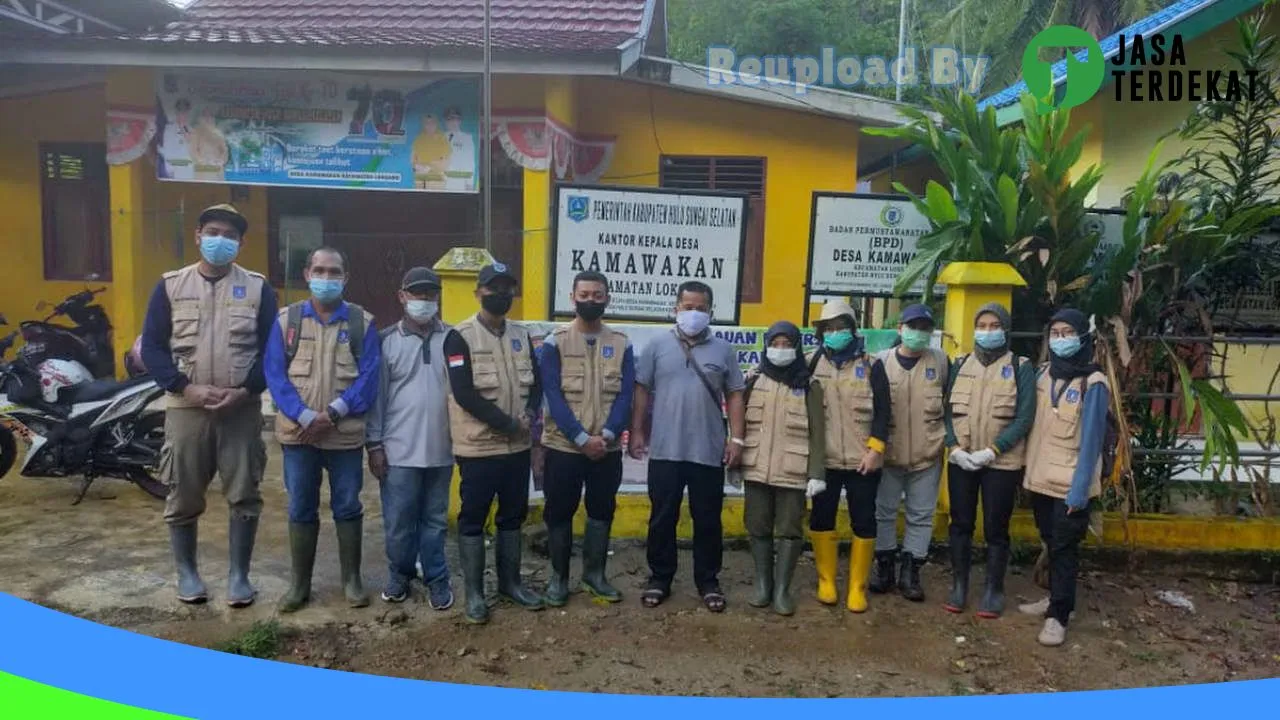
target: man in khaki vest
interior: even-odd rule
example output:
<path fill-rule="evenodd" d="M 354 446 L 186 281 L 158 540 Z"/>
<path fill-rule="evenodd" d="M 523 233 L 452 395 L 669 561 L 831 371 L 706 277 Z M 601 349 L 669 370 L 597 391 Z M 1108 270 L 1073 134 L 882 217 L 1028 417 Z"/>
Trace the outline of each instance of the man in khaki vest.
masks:
<path fill-rule="evenodd" d="M 919 571 L 927 559 L 939 486 L 944 436 L 943 400 L 949 377 L 949 360 L 941 350 L 929 347 L 935 324 L 930 308 L 916 303 L 903 309 L 899 330 L 902 344 L 878 354 L 889 382 L 891 402 L 889 437 L 885 464 L 877 493 L 875 563 L 869 588 L 876 593 L 886 593 L 893 587 L 894 559 L 898 552 L 896 521 L 899 506 L 905 497 L 906 532 L 903 539 L 897 587 L 905 599 L 918 602 L 925 600 Z"/>
<path fill-rule="evenodd" d="M 539 412 L 542 396 L 536 360 L 527 329 L 507 320 L 517 281 L 506 265 L 496 262 L 481 269 L 475 294 L 481 305 L 480 312 L 451 328 L 444 342 L 450 384 L 449 415 L 453 448 L 460 473 L 459 553 L 465 580 L 466 620 L 479 624 L 489 620 L 484 594 L 484 526 L 496 496 L 498 502 L 496 552 L 499 595 L 527 609 L 540 610 L 543 606 L 541 597 L 524 586 L 520 576 L 522 525 L 527 516 L 531 473 L 532 422 Z"/>
<path fill-rule="evenodd" d="M 248 574 L 262 502 L 259 487 L 266 463 L 260 396 L 266 389 L 261 356 L 277 312 L 276 295 L 263 276 L 234 263 L 249 223 L 232 205 L 211 206 L 199 216 L 196 237 L 202 261 L 165 274 L 150 298 L 142 335 L 143 364 L 168 393 L 161 475 L 170 488 L 164 513 L 178 572 L 178 599 L 189 604 L 207 601 L 207 588 L 197 572 L 197 520 L 204 511 L 206 490 L 217 473 L 230 510 L 229 537 L 230 553 L 227 601 L 233 608 L 251 605 L 256 595 Z"/>
<path fill-rule="evenodd" d="M 547 404 L 543 441 L 547 451 L 544 486 L 544 518 L 547 526 L 551 573 L 545 596 L 547 604 L 556 608 L 567 603 L 569 566 L 572 549 L 572 522 L 584 492 L 587 516 L 583 546 L 582 588 L 592 595 L 613 603 L 622 599 L 618 590 L 608 583 L 605 569 L 610 533 L 623 472 L 620 438 L 629 421 L 635 377 L 634 353 L 626 335 L 607 326 L 601 319 L 609 302 L 608 278 L 597 272 L 581 272 L 575 277 L 572 292 L 577 319 L 556 329 L 541 344 L 539 362 Z"/>
<path fill-rule="evenodd" d="M 318 539 L 320 494 L 324 471 L 328 471 L 332 512 L 338 539 L 341 574 L 346 598 L 351 607 L 365 607 L 370 603 L 361 580 L 363 459 L 366 414 L 377 394 L 381 347 L 372 316 L 357 305 L 342 301 L 347 275 L 345 256 L 335 248 L 323 247 L 310 252 L 304 272 L 312 297 L 283 309 L 267 343 L 264 366 L 269 389 L 276 404 L 275 434 L 282 447 L 284 479 L 289 499 L 289 535 L 291 554 L 291 585 L 280 606 L 281 613 L 295 612 L 308 602 Z"/>

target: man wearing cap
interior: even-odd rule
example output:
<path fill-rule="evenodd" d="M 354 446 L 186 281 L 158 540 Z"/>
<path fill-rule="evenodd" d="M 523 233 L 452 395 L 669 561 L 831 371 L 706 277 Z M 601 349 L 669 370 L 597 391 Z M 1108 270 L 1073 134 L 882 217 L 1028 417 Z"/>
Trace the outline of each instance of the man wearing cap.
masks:
<path fill-rule="evenodd" d="M 348 275 L 345 256 L 335 248 L 321 247 L 309 253 L 304 271 L 312 296 L 280 311 L 277 325 L 267 341 L 264 364 L 268 385 L 276 405 L 275 434 L 282 447 L 284 480 L 288 495 L 289 537 L 292 563 L 291 586 L 279 606 L 282 613 L 296 612 L 309 601 L 319 530 L 320 493 L 325 470 L 329 475 L 331 508 L 338 541 L 341 575 L 346 599 L 351 607 L 366 607 L 369 602 L 361 577 L 363 507 L 359 497 L 363 486 L 363 447 L 365 440 L 365 417 L 377 393 L 381 351 L 371 313 L 342 299 Z"/>
<path fill-rule="evenodd" d="M 398 323 L 381 331 L 381 365 L 378 394 L 366 422 L 366 443 L 370 471 L 379 479 L 389 576 L 381 597 L 384 602 L 399 603 L 407 599 L 420 562 L 430 607 L 442 611 L 451 607 L 454 601 L 445 549 L 451 478 L 454 461 L 451 445 L 448 400 L 449 390 L 444 341 L 449 329 L 439 318 L 441 282 L 436 273 L 425 267 L 414 267 L 404 275 L 398 296 L 405 312 Z"/>
<path fill-rule="evenodd" d="M 496 561 L 499 595 L 529 610 L 543 609 L 542 598 L 525 587 L 520 576 L 522 525 L 528 513 L 533 418 L 540 412 L 542 393 L 537 364 L 527 329 L 507 320 L 517 282 L 506 265 L 496 262 L 481 269 L 475 294 L 482 309 L 449 331 L 444 342 L 450 384 L 449 413 L 453 449 L 460 471 L 459 551 L 465 581 L 467 621 L 474 623 L 487 623 L 488 610 L 484 597 L 484 526 L 496 495 L 498 504 L 497 515 Z"/>
<path fill-rule="evenodd" d="M 927 558 L 938 494 L 945 430 L 943 412 L 943 400 L 949 379 L 949 359 L 940 349 L 930 348 L 935 323 L 931 310 L 923 304 L 913 304 L 902 310 L 899 331 L 901 343 L 878 354 L 889 381 L 891 406 L 886 460 L 877 494 L 875 562 L 870 588 L 875 593 L 886 593 L 894 586 L 894 562 L 898 552 L 896 520 L 899 506 L 905 496 L 906 529 L 901 552 L 897 587 L 905 599 L 918 602 L 925 600 L 919 573 Z"/>
<path fill-rule="evenodd" d="M 197 523 L 206 507 L 205 494 L 215 474 L 221 478 L 222 490 L 230 510 L 227 603 L 235 608 L 250 606 L 257 595 L 248 576 L 262 502 L 259 487 L 266 463 L 260 396 L 266 389 L 262 354 L 277 314 L 277 297 L 265 278 L 234 263 L 248 228 L 247 220 L 230 204 L 210 206 L 198 219 L 196 241 L 201 261 L 163 275 L 150 298 L 142 338 L 143 362 L 169 397 L 160 472 L 169 489 L 164 515 L 177 568 L 179 601 L 202 604 L 209 595 L 196 567 Z"/>

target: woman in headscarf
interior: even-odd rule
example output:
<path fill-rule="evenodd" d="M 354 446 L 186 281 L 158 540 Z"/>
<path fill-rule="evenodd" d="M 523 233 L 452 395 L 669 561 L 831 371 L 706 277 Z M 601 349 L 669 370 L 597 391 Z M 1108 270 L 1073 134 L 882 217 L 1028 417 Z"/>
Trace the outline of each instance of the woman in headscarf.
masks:
<path fill-rule="evenodd" d="M 1045 621 L 1038 641 L 1045 646 L 1060 646 L 1065 640 L 1066 628 L 1075 604 L 1079 548 L 1088 530 L 1091 504 L 1101 493 L 1101 460 L 1106 434 L 1110 392 L 1106 376 L 1094 361 L 1094 338 L 1088 319 L 1079 310 L 1064 308 L 1052 316 L 1048 330 L 1050 358 L 1047 368 L 1041 368 L 1036 387 L 1037 409 L 1027 446 L 1027 463 L 1024 487 L 1030 491 L 1037 528 L 1049 555 L 1050 598 L 1019 608 L 1029 614 L 1044 615 Z"/>
<path fill-rule="evenodd" d="M 1025 441 L 1034 420 L 1036 407 L 1035 369 L 1031 361 L 1011 353 L 1007 336 L 1012 324 L 1008 310 L 997 302 L 982 306 L 975 316 L 974 353 L 957 358 L 952 370 L 953 381 L 944 408 L 946 443 L 951 449 L 948 476 L 950 507 L 950 550 L 953 579 L 951 593 L 943 608 L 954 613 L 963 612 L 967 603 L 972 550 L 978 502 L 981 495 L 986 546 L 986 584 L 977 615 L 984 618 L 998 618 L 1004 610 L 1004 579 L 1010 552 L 1009 524 L 1018 488 L 1023 478 L 1026 453 Z"/>
<path fill-rule="evenodd" d="M 806 498 L 821 490 L 825 471 L 825 429 L 821 388 L 811 377 L 801 349 L 801 333 L 791 322 L 781 321 L 771 326 L 765 334 L 765 355 L 746 389 L 746 430 L 740 467 L 745 486 L 744 514 L 755 566 L 755 592 L 749 604 L 759 608 L 771 605 L 776 613 L 789 616 L 796 611 L 791 591 L 792 578 L 804 545 L 803 528 Z"/>

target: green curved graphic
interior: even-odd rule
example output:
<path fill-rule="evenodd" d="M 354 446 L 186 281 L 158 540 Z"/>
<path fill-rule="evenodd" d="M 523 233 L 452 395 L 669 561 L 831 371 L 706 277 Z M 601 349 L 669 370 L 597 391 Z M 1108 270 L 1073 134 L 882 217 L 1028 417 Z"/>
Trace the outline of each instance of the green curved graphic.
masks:
<path fill-rule="evenodd" d="M 97 720 L 190 720 L 183 717 L 132 707 L 82 695 L 45 685 L 6 673 L 0 672 L 0 699 L 4 708 L 3 717 L 18 720 L 53 718 L 83 718 Z"/>
<path fill-rule="evenodd" d="M 1039 114 L 1044 114 L 1056 108 L 1070 108 L 1084 104 L 1098 92 L 1104 81 L 1105 63 L 1099 42 L 1088 32 L 1078 27 L 1063 25 L 1056 25 L 1044 29 L 1034 37 L 1025 49 L 1022 60 L 1023 78 L 1028 90 L 1036 100 Z M 1065 57 L 1066 71 L 1064 96 L 1059 101 L 1055 100 L 1056 90 L 1053 80 L 1053 64 L 1039 59 L 1039 51 L 1043 48 L 1060 48 L 1068 50 Z M 1076 47 L 1084 47 L 1087 51 L 1086 58 L 1083 62 L 1077 59 L 1071 50 Z"/>

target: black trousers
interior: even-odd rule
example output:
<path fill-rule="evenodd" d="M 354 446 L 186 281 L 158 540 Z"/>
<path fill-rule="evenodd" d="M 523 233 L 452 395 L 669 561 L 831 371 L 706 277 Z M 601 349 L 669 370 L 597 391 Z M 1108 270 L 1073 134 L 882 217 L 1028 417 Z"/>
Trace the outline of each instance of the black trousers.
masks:
<path fill-rule="evenodd" d="M 461 506 L 458 521 L 460 536 L 477 536 L 483 534 L 484 526 L 496 496 L 498 509 L 495 521 L 498 531 L 511 531 L 520 529 L 528 515 L 531 453 L 527 450 L 519 453 L 483 458 L 456 458 L 461 478 L 460 485 Z"/>
<path fill-rule="evenodd" d="M 721 516 L 724 498 L 724 469 L 688 462 L 649 460 L 647 482 L 651 507 L 647 543 L 647 558 L 650 569 L 650 584 L 669 591 L 677 569 L 677 527 L 684 494 L 687 487 L 693 526 L 695 584 L 700 594 L 717 588 L 723 553 L 722 521 Z"/>
<path fill-rule="evenodd" d="M 1009 525 L 1016 498 L 1016 493 L 1023 480 L 1023 470 L 1009 470 L 985 468 L 972 473 L 951 462 L 948 468 L 948 485 L 950 509 L 950 537 L 954 540 L 958 538 L 971 538 L 975 530 L 977 509 L 980 495 L 982 504 L 985 541 L 988 547 L 1008 548 L 1010 544 Z"/>
<path fill-rule="evenodd" d="M 1050 604 L 1046 617 L 1055 618 L 1065 627 L 1075 606 L 1080 546 L 1088 530 L 1090 512 L 1087 508 L 1068 515 L 1066 501 L 1032 492 L 1031 496 L 1034 515 L 1041 539 L 1048 548 L 1050 583 Z"/>
<path fill-rule="evenodd" d="M 546 455 L 543 491 L 544 495 L 544 519 L 548 527 L 571 523 L 584 496 L 588 518 L 611 524 L 616 510 L 616 495 L 621 484 L 623 471 L 621 451 L 610 452 L 600 461 L 593 461 L 584 454 L 565 452 L 547 448 Z"/>
<path fill-rule="evenodd" d="M 834 531 L 842 489 L 846 495 L 847 507 L 855 538 L 875 539 L 877 529 L 875 516 L 876 500 L 881 474 L 878 470 L 866 476 L 854 470 L 839 470 L 828 468 L 826 472 L 826 490 L 814 497 L 810 517 L 810 530 L 816 532 Z"/>

